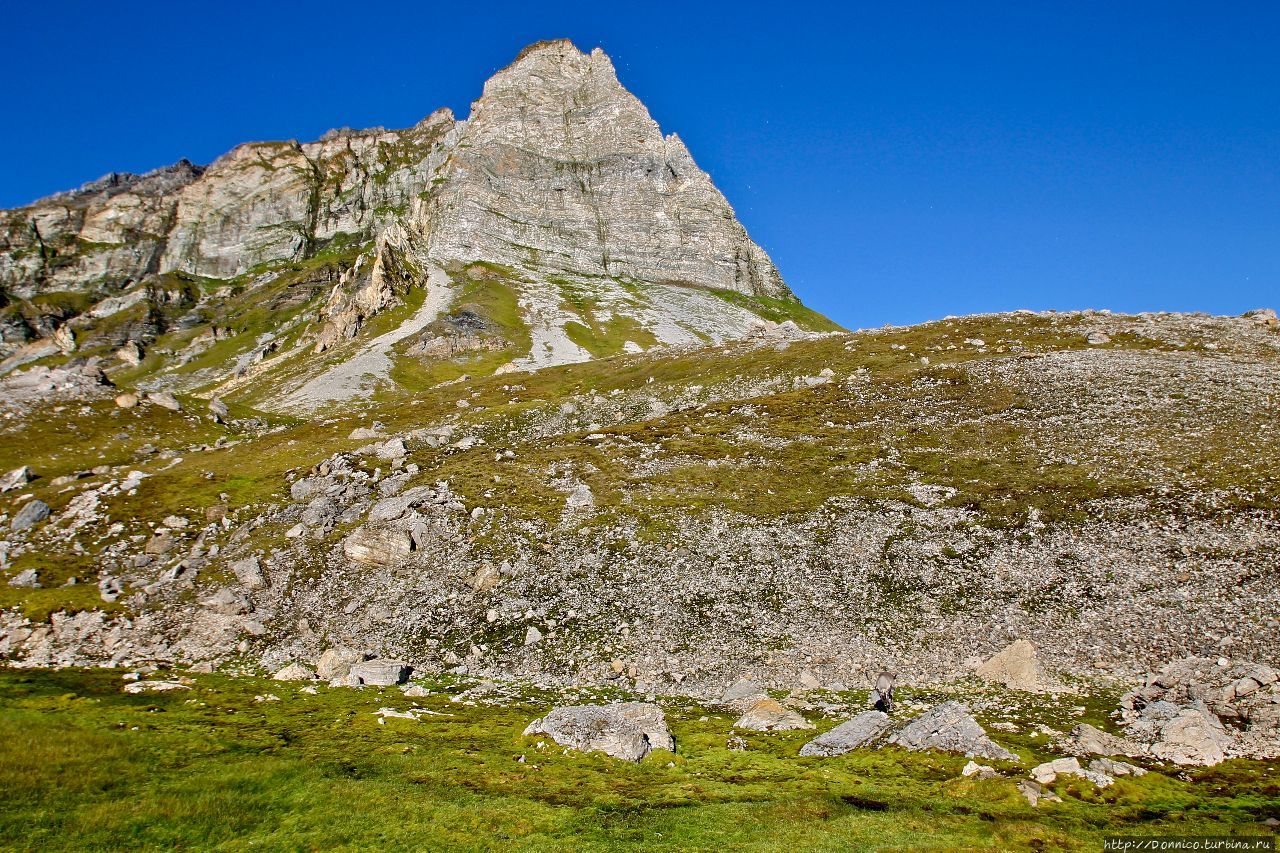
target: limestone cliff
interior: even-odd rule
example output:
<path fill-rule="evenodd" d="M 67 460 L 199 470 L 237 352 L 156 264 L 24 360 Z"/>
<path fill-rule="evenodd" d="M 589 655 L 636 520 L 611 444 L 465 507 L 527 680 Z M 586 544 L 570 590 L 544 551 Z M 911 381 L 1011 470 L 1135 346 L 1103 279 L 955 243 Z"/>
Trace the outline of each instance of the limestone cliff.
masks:
<path fill-rule="evenodd" d="M 179 368 L 208 347 L 195 342 L 233 338 L 235 358 L 196 376 L 169 379 L 191 389 L 220 384 L 272 366 L 280 335 L 294 330 L 298 352 L 324 353 L 359 337 L 367 319 L 416 299 L 432 268 L 461 283 L 458 292 L 489 307 L 483 322 L 500 329 L 505 360 L 463 358 L 468 372 L 539 367 L 670 345 L 701 345 L 744 337 L 789 318 L 811 331 L 834 327 L 799 304 L 764 251 L 750 239 L 728 203 L 675 135 L 664 136 L 641 102 L 622 86 L 608 57 L 599 48 L 587 55 L 565 40 L 536 43 L 488 81 L 465 122 L 442 108 L 407 130 L 333 130 L 317 142 L 246 142 L 204 168 L 185 161 L 144 175 L 116 174 L 0 215 L 0 375 L 82 343 L 80 354 L 110 358 L 123 346 L 135 368 L 144 349 L 181 354 L 158 370 Z M 319 365 L 301 362 L 278 382 L 296 387 L 318 378 Z M 423 342 L 405 345 L 418 354 L 470 351 Z M 414 317 L 415 329 L 436 318 Z"/>
<path fill-rule="evenodd" d="M 570 273 L 719 288 L 753 295 L 789 298 L 791 294 L 767 255 L 748 236 L 729 205 L 675 135 L 664 137 L 642 103 L 620 85 L 610 59 L 598 48 L 587 56 L 566 40 L 537 44 L 488 81 L 443 172 L 444 181 L 430 196 L 419 220 L 430 235 L 432 253 L 441 258 L 496 261 Z"/>

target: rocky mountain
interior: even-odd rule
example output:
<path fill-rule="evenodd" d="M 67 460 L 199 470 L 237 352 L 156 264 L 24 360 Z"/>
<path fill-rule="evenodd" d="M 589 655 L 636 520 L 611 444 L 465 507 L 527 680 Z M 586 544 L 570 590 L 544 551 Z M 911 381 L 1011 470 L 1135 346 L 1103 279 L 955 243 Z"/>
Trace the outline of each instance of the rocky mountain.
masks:
<path fill-rule="evenodd" d="M 664 136 L 641 103 L 623 88 L 603 51 L 583 54 L 567 40 L 534 44 L 488 82 L 465 122 L 440 109 L 409 130 L 332 131 L 316 143 L 245 143 L 206 168 L 185 162 L 144 175 L 117 174 L 0 215 L 0 292 L 4 293 L 1 372 L 61 353 L 103 356 L 108 371 L 131 366 L 152 348 L 163 357 L 149 366 L 151 385 L 235 395 L 245 374 L 268 372 L 276 408 L 323 405 L 386 383 L 395 360 L 411 371 L 449 374 L 442 361 L 464 365 L 468 374 L 563 363 L 666 345 L 697 345 L 774 332 L 777 323 L 791 320 L 782 335 L 836 328 L 798 303 L 765 253 L 748 236 L 727 202 L 676 136 Z M 370 320 L 393 308 L 407 309 L 388 329 L 396 333 L 359 362 L 369 381 L 355 385 L 325 373 L 334 360 L 308 358 L 355 339 Z M 182 371 L 212 342 L 225 341 L 217 359 L 200 359 L 200 371 Z"/>
<path fill-rule="evenodd" d="M 1280 327 L 1272 310 L 1242 316 L 1017 312 L 847 333 L 802 306 L 676 137 L 664 137 L 603 56 L 552 41 L 531 47 L 490 81 L 464 123 L 441 110 L 407 131 L 338 131 L 315 143 L 251 143 L 203 169 L 186 163 L 141 176 L 115 175 L 5 215 L 3 331 L 7 348 L 0 397 L 0 654 L 18 666 L 113 665 L 264 671 L 382 679 L 409 671 L 714 698 L 739 679 L 778 689 L 845 688 L 887 668 L 914 686 L 987 679 L 1031 693 L 1124 685 L 1172 660 L 1196 657 L 1165 681 L 1148 680 L 1125 709 L 1144 755 L 1186 755 L 1177 733 L 1197 728 L 1196 756 L 1265 754 L 1280 704 L 1274 673 L 1280 539 Z"/>

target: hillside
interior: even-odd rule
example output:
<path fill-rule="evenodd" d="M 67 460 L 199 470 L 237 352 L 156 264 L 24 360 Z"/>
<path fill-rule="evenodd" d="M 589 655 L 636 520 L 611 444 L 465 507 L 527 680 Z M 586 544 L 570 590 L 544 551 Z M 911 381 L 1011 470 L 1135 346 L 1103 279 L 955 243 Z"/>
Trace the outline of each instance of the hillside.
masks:
<path fill-rule="evenodd" d="M 234 404 L 216 417 L 200 399 L 181 395 L 121 408 L 106 385 L 77 390 L 74 401 L 6 395 L 1 469 L 27 465 L 36 478 L 4 495 L 9 520 L 35 499 L 49 505 L 51 517 L 6 538 L 7 572 L 36 571 L 39 588 L 4 587 L 4 653 L 26 665 L 161 662 L 272 670 L 344 645 L 411 661 L 417 669 L 558 683 L 613 683 L 644 691 L 713 695 L 740 676 L 788 689 L 807 677 L 826 685 L 863 684 L 867 672 L 890 666 L 918 684 L 953 680 L 1016 637 L 1034 640 L 1047 667 L 1065 677 L 1124 680 L 1185 654 L 1266 659 L 1276 634 L 1277 441 L 1280 332 L 1265 312 L 1249 317 L 1024 313 L 951 319 L 912 327 L 638 354 L 378 394 L 317 419 L 268 414 Z"/>

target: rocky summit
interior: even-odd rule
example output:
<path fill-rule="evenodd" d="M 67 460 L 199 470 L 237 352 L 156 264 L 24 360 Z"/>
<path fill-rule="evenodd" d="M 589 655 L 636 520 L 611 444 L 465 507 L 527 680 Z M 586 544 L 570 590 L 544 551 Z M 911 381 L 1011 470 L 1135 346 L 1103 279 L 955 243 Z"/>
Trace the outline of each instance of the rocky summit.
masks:
<path fill-rule="evenodd" d="M 763 334 L 787 338 L 837 327 L 802 306 L 678 137 L 663 134 L 641 103 L 620 84 L 608 56 L 598 49 L 586 55 L 566 40 L 534 44 L 488 81 L 465 122 L 442 108 L 405 131 L 335 129 L 316 142 L 247 142 L 206 167 L 184 162 L 142 175 L 115 174 L 0 215 L 0 373 L 61 354 L 100 359 L 109 368 L 133 372 L 143 385 L 227 396 L 255 392 L 264 409 L 302 411 L 372 393 L 380 387 L 446 379 L 567 363 L 673 345 L 701 345 Z"/>
<path fill-rule="evenodd" d="M 329 703 L 391 732 L 418 725 L 443 728 L 493 706 L 511 735 L 467 734 L 520 767 L 626 759 L 683 781 L 689 756 L 719 754 L 735 780 L 750 751 L 775 750 L 763 779 L 783 778 L 782 762 L 901 762 L 936 781 L 932 752 L 956 763 L 952 795 L 989 784 L 1022 810 L 1145 790 L 1171 811 L 1173 773 L 1277 758 L 1280 511 L 1280 323 L 1270 308 L 1239 315 L 1016 311 L 849 332 L 803 306 L 677 136 L 663 134 L 602 53 L 558 41 L 534 44 L 489 80 L 464 121 L 440 109 L 409 130 L 334 130 L 316 142 L 246 143 L 206 167 L 184 162 L 143 175 L 115 174 L 0 216 L 0 655 L 12 669 L 116 668 L 128 676 L 125 696 L 196 717 L 225 690 L 264 719 L 288 717 L 271 702 Z M 868 696 L 881 672 L 901 695 Z M 371 756 L 401 752 L 366 731 Z M 839 808 L 878 801 L 850 792 Z"/>

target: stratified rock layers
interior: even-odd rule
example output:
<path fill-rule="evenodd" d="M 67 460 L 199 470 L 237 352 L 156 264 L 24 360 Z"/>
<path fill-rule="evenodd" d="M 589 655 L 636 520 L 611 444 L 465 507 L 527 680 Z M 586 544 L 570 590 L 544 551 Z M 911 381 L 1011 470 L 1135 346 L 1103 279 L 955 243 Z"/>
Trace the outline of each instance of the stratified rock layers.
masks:
<path fill-rule="evenodd" d="M 0 287 L 24 299 L 48 289 L 119 292 L 150 274 L 177 271 L 220 279 L 233 278 L 269 262 L 307 258 L 329 245 L 371 242 L 395 224 L 429 237 L 428 252 L 441 263 L 483 261 L 544 272 L 726 289 L 748 294 L 793 298 L 768 257 L 748 236 L 727 202 L 675 135 L 664 137 L 644 106 L 619 83 L 610 60 L 598 49 L 586 55 L 565 40 L 535 44 L 487 83 L 469 122 L 459 122 L 444 108 L 408 130 L 336 131 L 315 143 L 272 142 L 243 144 L 205 168 L 184 162 L 142 176 L 117 174 L 0 215 Z"/>

